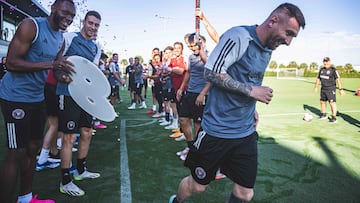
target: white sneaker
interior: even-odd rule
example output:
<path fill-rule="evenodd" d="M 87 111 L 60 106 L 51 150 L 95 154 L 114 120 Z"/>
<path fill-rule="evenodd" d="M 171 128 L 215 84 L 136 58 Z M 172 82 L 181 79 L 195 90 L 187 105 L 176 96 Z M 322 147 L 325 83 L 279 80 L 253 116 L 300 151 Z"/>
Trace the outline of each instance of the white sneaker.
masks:
<path fill-rule="evenodd" d="M 166 121 L 160 123 L 159 125 L 162 126 L 170 125 L 171 123 L 172 122 L 168 121 L 164 120 Z"/>
<path fill-rule="evenodd" d="M 94 179 L 100 177 L 100 175 L 101 174 L 97 173 L 90 172 L 86 170 L 81 174 L 78 174 L 77 170 L 73 175 L 74 180 L 78 180 L 79 182 L 79 180 L 88 179 Z"/>
<path fill-rule="evenodd" d="M 140 104 L 142 105 L 138 108 L 142 109 L 147 108 L 147 106 L 144 101 Z"/>
<path fill-rule="evenodd" d="M 86 193 L 76 185 L 75 185 L 72 181 L 65 185 L 62 185 L 62 183 L 60 183 L 60 187 L 59 189 L 61 193 L 67 194 L 71 196 L 82 196 Z"/>
<path fill-rule="evenodd" d="M 186 140 L 185 136 L 183 134 L 181 137 L 175 138 L 175 141 L 181 141 Z"/>
<path fill-rule="evenodd" d="M 132 104 L 130 107 L 127 108 L 130 110 L 135 109 L 137 107 L 135 105 L 137 104 L 133 103 Z"/>
<path fill-rule="evenodd" d="M 165 122 L 167 120 L 164 118 L 162 118 L 157 121 L 160 123 Z"/>
<path fill-rule="evenodd" d="M 165 127 L 165 129 L 177 129 L 178 128 L 178 124 L 175 122 L 174 122 L 170 125 Z"/>

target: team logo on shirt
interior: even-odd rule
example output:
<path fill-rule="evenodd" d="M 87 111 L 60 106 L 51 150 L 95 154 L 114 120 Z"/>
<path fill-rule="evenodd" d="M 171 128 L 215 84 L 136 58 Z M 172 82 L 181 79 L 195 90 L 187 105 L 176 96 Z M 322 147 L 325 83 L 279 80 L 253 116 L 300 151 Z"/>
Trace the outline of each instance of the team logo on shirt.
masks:
<path fill-rule="evenodd" d="M 330 70 L 327 70 L 326 74 L 329 75 L 330 74 Z"/>
<path fill-rule="evenodd" d="M 69 130 L 73 130 L 75 127 L 75 122 L 74 121 L 70 121 L 67 123 L 67 127 Z"/>
<path fill-rule="evenodd" d="M 195 173 L 198 178 L 200 179 L 204 179 L 206 177 L 206 173 L 204 169 L 201 167 L 196 167 L 195 169 Z"/>
<path fill-rule="evenodd" d="M 22 109 L 16 109 L 12 111 L 12 117 L 15 119 L 19 120 L 24 118 L 25 114 L 24 110 Z"/>

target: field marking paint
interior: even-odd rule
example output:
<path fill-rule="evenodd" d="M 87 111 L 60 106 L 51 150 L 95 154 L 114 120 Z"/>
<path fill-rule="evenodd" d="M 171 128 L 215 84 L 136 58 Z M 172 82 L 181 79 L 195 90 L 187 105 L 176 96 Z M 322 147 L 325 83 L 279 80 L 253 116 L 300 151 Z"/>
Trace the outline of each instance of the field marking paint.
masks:
<path fill-rule="evenodd" d="M 120 174 L 121 172 L 120 179 L 120 193 L 121 197 L 120 198 L 121 202 L 130 203 L 132 202 L 131 186 L 129 170 L 128 157 L 127 147 L 126 140 L 126 120 L 121 120 L 120 135 Z"/>
<path fill-rule="evenodd" d="M 301 113 L 288 113 L 272 114 L 261 114 L 258 116 L 263 117 L 270 117 L 285 116 L 300 115 L 302 115 L 307 112 L 303 112 Z M 359 113 L 360 111 L 360 110 L 350 110 L 346 111 L 339 111 L 339 113 Z"/>
<path fill-rule="evenodd" d="M 140 127 L 150 125 L 157 122 L 159 120 L 157 119 L 150 119 L 152 120 L 148 119 L 127 119 L 125 120 L 140 121 L 146 121 L 150 120 L 149 122 L 145 122 L 140 124 L 128 125 L 125 127 Z"/>
<path fill-rule="evenodd" d="M 128 153 L 126 139 L 126 127 L 138 127 L 150 125 L 158 121 L 156 120 L 158 119 L 151 119 L 151 121 L 133 125 L 126 125 L 126 121 L 130 120 L 135 121 L 147 121 L 150 119 L 123 119 L 122 121 L 121 119 L 120 130 L 120 182 L 120 198 L 121 202 L 130 203 L 132 202 L 131 184 L 130 177 L 128 158 Z"/>

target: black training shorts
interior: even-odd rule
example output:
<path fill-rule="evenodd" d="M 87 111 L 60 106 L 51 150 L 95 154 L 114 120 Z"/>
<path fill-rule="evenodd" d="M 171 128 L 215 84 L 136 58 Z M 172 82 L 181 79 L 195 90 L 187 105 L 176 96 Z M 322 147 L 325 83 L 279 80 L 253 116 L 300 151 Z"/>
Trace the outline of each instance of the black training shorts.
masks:
<path fill-rule="evenodd" d="M 197 183 L 204 185 L 208 185 L 211 181 L 215 179 L 216 173 L 219 170 L 235 183 L 247 188 L 253 188 L 254 186 L 257 173 L 257 146 L 258 134 L 255 132 L 248 136 L 243 138 L 227 139 L 215 137 L 208 134 L 200 128 L 196 139 L 190 146 L 190 150 L 185 161 L 184 165 L 188 167 L 191 171 L 192 176 Z"/>

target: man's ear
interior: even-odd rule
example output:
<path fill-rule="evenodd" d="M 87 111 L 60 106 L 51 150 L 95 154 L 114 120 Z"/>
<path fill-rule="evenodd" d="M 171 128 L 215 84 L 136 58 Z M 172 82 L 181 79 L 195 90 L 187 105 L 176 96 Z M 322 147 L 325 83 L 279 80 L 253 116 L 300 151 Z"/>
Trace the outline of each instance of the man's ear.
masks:
<path fill-rule="evenodd" d="M 274 27 L 272 26 L 280 21 L 280 17 L 276 14 L 275 14 L 271 16 L 269 20 L 269 24 L 268 22 L 269 27 Z"/>

